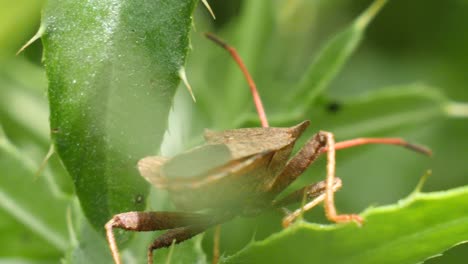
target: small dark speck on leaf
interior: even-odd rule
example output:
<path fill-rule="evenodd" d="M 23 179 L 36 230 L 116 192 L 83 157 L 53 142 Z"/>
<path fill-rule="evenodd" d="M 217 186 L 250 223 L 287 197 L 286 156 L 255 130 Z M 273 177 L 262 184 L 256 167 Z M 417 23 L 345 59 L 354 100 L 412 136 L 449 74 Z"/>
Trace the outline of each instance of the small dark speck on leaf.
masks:
<path fill-rule="evenodd" d="M 342 109 L 342 104 L 336 101 L 333 101 L 329 103 L 324 107 L 326 107 L 326 111 L 330 113 L 336 113 Z"/>
<path fill-rule="evenodd" d="M 140 194 L 137 194 L 134 199 L 134 202 L 137 204 L 141 204 L 143 202 L 144 198 L 144 196 Z"/>

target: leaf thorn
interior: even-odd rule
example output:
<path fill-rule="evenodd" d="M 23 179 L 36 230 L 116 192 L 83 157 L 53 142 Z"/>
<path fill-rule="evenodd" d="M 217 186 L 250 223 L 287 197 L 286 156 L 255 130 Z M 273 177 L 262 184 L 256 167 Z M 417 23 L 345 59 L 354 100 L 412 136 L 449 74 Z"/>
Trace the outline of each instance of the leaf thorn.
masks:
<path fill-rule="evenodd" d="M 202 2 L 209 12 L 215 21 L 216 18 L 214 13 L 207 0 L 202 0 Z"/>
<path fill-rule="evenodd" d="M 16 54 L 17 55 L 18 55 L 28 47 L 34 42 L 40 38 L 41 38 L 43 34 L 45 31 L 45 26 L 43 25 L 41 25 L 35 35 L 20 48 Z"/>
<path fill-rule="evenodd" d="M 51 157 L 55 152 L 54 148 L 54 144 L 51 144 L 47 153 L 40 165 L 34 176 L 34 179 L 38 179 L 41 173 L 42 173 L 46 166 L 48 162 Z"/>
<path fill-rule="evenodd" d="M 432 175 L 432 170 L 428 169 L 420 179 L 414 190 L 411 195 L 414 195 L 421 192 L 422 189 L 429 176 Z"/>
<path fill-rule="evenodd" d="M 189 84 L 185 69 L 186 68 L 182 67 L 179 70 L 179 75 L 180 79 L 181 79 L 188 90 L 194 102 L 196 102 L 196 99 L 193 92 L 191 85 Z"/>

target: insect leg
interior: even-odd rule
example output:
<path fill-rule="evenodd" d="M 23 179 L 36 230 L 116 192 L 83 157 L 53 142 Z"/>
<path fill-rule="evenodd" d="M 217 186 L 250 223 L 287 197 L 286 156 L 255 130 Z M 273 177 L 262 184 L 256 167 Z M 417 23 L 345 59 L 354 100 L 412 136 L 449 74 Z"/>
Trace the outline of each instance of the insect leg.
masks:
<path fill-rule="evenodd" d="M 148 264 L 153 264 L 153 251 L 160 248 L 167 247 L 171 246 L 173 242 L 177 244 L 191 238 L 196 235 L 206 230 L 206 229 L 211 226 L 207 225 L 194 225 L 190 226 L 182 227 L 172 229 L 163 234 L 155 239 L 153 243 L 148 247 L 147 258 L 148 256 Z"/>
<path fill-rule="evenodd" d="M 322 153 L 327 152 L 327 171 L 326 190 L 324 198 L 325 200 L 325 207 L 327 218 L 336 222 L 343 222 L 352 221 L 361 222 L 362 220 L 358 215 L 337 215 L 334 203 L 333 189 L 335 174 L 335 150 L 348 148 L 361 145 L 370 144 L 380 144 L 399 145 L 424 154 L 430 155 L 431 151 L 425 147 L 409 143 L 399 138 L 359 138 L 341 142 L 335 143 L 333 134 L 321 131 L 313 136 L 304 146 L 286 165 L 282 172 L 276 178 L 269 190 L 270 194 L 274 197 L 292 183 L 298 176 L 302 174 L 309 165 Z"/>
<path fill-rule="evenodd" d="M 358 215 L 337 215 L 334 203 L 334 188 L 333 188 L 335 180 L 335 143 L 333 133 L 321 131 L 313 136 L 295 156 L 286 164 L 285 168 L 276 179 L 272 186 L 270 188 L 270 192 L 272 196 L 276 195 L 292 183 L 298 176 L 302 174 L 311 163 L 325 150 L 327 151 L 327 174 L 325 184 L 325 192 L 323 197 L 325 205 L 325 212 L 328 219 L 335 222 L 342 222 L 355 221 L 361 224 L 362 220 Z"/>
<path fill-rule="evenodd" d="M 291 204 L 301 202 L 304 198 L 308 201 L 312 200 L 325 193 L 326 185 L 326 181 L 321 181 L 316 183 L 311 184 L 293 192 L 283 198 L 279 200 L 273 200 L 272 206 L 276 208 L 280 208 Z M 342 182 L 340 178 L 336 177 L 334 180 L 334 188 L 338 190 L 342 186 Z"/>
<path fill-rule="evenodd" d="M 325 213 L 328 219 L 335 222 L 345 222 L 354 221 L 360 225 L 364 220 L 358 215 L 354 214 L 337 214 L 335 205 L 334 200 L 334 191 L 333 186 L 335 175 L 335 168 L 336 164 L 335 159 L 335 146 L 334 135 L 329 132 L 324 132 L 322 131 L 318 133 L 325 134 L 327 141 L 327 168 L 326 183 L 324 199 Z"/>
<path fill-rule="evenodd" d="M 320 186 L 321 190 L 316 192 L 312 194 L 313 200 L 307 203 L 302 207 L 289 214 L 284 218 L 283 219 L 282 223 L 283 227 L 287 227 L 298 217 L 304 212 L 309 210 L 313 208 L 320 203 L 324 201 L 325 197 L 325 184 L 327 184 L 324 181 L 317 183 L 324 186 Z M 341 181 L 339 178 L 335 178 L 335 183 L 333 186 L 333 191 L 336 192 L 342 185 Z M 309 187 L 312 189 L 316 189 L 316 184 L 314 184 L 310 186 L 306 186 L 306 187 L 302 189 Z M 307 193 L 308 198 L 310 199 L 309 193 Z M 297 192 L 295 192 L 290 195 L 293 195 Z M 295 197 L 299 199 L 299 196 Z"/>
<path fill-rule="evenodd" d="M 298 177 L 305 171 L 310 164 L 314 162 L 317 157 L 321 154 L 323 149 L 327 146 L 327 136 L 323 133 L 319 132 L 309 139 L 303 147 L 296 153 L 294 157 L 290 159 L 284 168 L 282 172 L 278 175 L 273 183 L 270 187 L 269 193 L 274 197 L 281 192 L 287 187 Z"/>
<path fill-rule="evenodd" d="M 213 237 L 213 257 L 212 264 L 217 264 L 219 260 L 220 250 L 220 241 L 221 229 L 221 225 L 218 224 L 215 228 L 214 234 Z"/>
<path fill-rule="evenodd" d="M 114 228 L 118 228 L 131 231 L 152 231 L 170 229 L 191 225 L 207 221 L 208 216 L 200 214 L 179 212 L 128 212 L 115 215 L 110 221 L 105 224 L 106 235 L 108 242 L 115 264 L 121 264 L 117 245 L 113 231 Z"/>
<path fill-rule="evenodd" d="M 431 155 L 431 151 L 424 147 L 412 144 L 398 138 L 360 138 L 342 142 L 335 144 L 335 142 L 333 134 L 329 132 L 319 132 L 326 136 L 327 140 L 327 147 L 321 150 L 323 152 L 327 151 L 327 166 L 326 187 L 324 199 L 325 207 L 325 212 L 328 219 L 335 222 L 346 222 L 353 221 L 360 224 L 364 221 L 360 216 L 353 214 L 343 214 L 341 215 L 337 214 L 334 199 L 333 183 L 335 176 L 335 149 L 342 149 L 365 144 L 382 144 L 399 145 L 427 155 Z"/>
<path fill-rule="evenodd" d="M 165 247 L 171 246 L 172 242 L 179 243 L 185 241 L 213 226 L 217 226 L 234 217 L 230 214 L 212 215 L 204 215 L 200 214 L 199 222 L 190 225 L 178 227 L 170 230 L 162 235 L 156 238 L 153 243 L 149 246 L 148 251 L 148 264 L 151 264 L 153 260 L 153 251 L 160 248 Z"/>

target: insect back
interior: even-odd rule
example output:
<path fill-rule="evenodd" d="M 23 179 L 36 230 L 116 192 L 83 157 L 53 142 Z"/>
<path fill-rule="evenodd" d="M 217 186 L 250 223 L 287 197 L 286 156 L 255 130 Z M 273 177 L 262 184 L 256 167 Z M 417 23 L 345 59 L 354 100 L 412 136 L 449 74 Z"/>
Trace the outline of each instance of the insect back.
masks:
<path fill-rule="evenodd" d="M 205 133 L 206 144 L 187 151 L 170 159 L 159 157 L 148 157 L 141 160 L 139 164 L 139 168 L 142 175 L 155 186 L 166 189 L 170 192 L 171 198 L 178 209 L 189 210 L 196 210 L 211 209 L 222 210 L 226 208 L 244 207 L 256 200 L 261 200 L 264 193 L 271 185 L 276 175 L 282 170 L 286 163 L 297 138 L 308 125 L 307 121 L 296 126 L 288 128 L 246 128 L 216 132 L 208 130 Z"/>

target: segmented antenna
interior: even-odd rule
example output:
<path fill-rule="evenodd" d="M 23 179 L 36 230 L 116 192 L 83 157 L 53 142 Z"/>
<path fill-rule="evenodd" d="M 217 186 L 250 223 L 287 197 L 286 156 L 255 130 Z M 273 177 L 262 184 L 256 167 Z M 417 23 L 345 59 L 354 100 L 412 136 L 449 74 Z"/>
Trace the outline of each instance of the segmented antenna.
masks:
<path fill-rule="evenodd" d="M 245 65 L 237 52 L 235 48 L 232 47 L 214 35 L 210 33 L 205 33 L 205 36 L 229 52 L 232 57 L 239 66 L 242 72 L 246 79 L 251 91 L 256 109 L 259 116 L 260 122 L 261 120 L 262 127 L 269 127 L 268 121 L 265 113 L 263 105 L 255 84 Z"/>
<path fill-rule="evenodd" d="M 337 150 L 349 148 L 362 145 L 375 144 L 395 145 L 404 147 L 416 152 L 429 156 L 432 156 L 432 151 L 427 147 L 411 143 L 408 142 L 400 138 L 356 138 L 354 139 L 338 142 L 335 145 L 335 149 Z M 325 153 L 328 149 L 328 146 L 321 151 Z"/>

